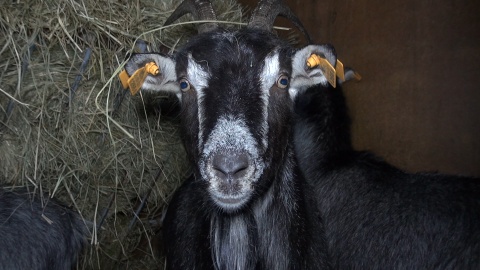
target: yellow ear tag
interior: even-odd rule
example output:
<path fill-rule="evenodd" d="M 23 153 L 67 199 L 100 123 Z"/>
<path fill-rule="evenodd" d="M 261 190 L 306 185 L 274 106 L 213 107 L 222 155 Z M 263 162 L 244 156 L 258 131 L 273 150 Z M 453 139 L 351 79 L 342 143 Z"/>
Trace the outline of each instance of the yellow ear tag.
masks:
<path fill-rule="evenodd" d="M 130 86 L 128 86 L 128 81 L 129 77 L 125 69 L 124 70 L 123 69 L 119 75 L 119 78 L 121 82 L 124 89 L 126 89 Z"/>
<path fill-rule="evenodd" d="M 336 86 L 336 71 L 334 67 L 329 63 L 327 59 L 321 57 L 315 54 L 312 54 L 307 60 L 307 66 L 310 68 L 315 68 L 317 65 L 321 69 L 325 76 L 328 82 L 335 88 Z"/>
<path fill-rule="evenodd" d="M 336 73 L 339 78 L 340 78 L 341 82 L 344 82 L 345 80 L 344 66 L 342 62 L 337 59 L 336 64 Z"/>
<path fill-rule="evenodd" d="M 158 75 L 159 73 L 159 69 L 157 65 L 153 62 L 149 62 L 143 67 L 137 70 L 133 73 L 131 77 L 130 78 L 125 70 L 123 70 L 119 75 L 119 77 L 124 88 L 129 88 L 132 96 L 136 94 L 141 88 L 148 74 L 154 75 Z"/>

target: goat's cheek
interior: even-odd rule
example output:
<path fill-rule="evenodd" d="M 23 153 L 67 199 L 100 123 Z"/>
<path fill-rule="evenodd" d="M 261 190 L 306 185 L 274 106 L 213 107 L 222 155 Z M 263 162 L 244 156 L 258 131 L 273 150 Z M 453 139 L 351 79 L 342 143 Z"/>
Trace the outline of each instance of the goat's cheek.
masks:
<path fill-rule="evenodd" d="M 182 117 L 183 126 L 186 127 L 186 133 L 185 135 L 189 137 L 189 139 L 195 142 L 198 142 L 199 131 L 198 114 L 197 101 L 195 93 L 192 89 L 191 91 L 184 93 L 183 92 L 181 108 L 182 107 L 181 119 Z M 198 148 L 198 144 L 193 147 Z M 200 153 L 202 149 L 198 149 Z"/>
<path fill-rule="evenodd" d="M 291 114 L 293 110 L 293 101 L 291 100 L 287 89 L 281 89 L 277 87 L 272 87 L 270 90 L 268 116 L 267 122 L 270 127 L 270 135 L 273 135 L 275 137 L 282 137 L 276 134 L 284 134 L 281 132 L 285 132 L 284 128 L 289 126 L 284 124 L 288 122 L 287 118 L 288 119 Z"/>

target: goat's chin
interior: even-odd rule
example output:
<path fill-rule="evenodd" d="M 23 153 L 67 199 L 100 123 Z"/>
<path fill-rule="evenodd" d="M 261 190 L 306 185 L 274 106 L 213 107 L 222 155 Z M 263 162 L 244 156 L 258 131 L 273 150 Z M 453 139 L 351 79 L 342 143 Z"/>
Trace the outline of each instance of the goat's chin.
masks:
<path fill-rule="evenodd" d="M 251 197 L 251 192 L 246 192 L 239 195 L 225 195 L 217 192 L 211 191 L 210 196 L 215 205 L 223 211 L 227 213 L 234 213 L 239 211 L 245 207 L 249 201 Z"/>

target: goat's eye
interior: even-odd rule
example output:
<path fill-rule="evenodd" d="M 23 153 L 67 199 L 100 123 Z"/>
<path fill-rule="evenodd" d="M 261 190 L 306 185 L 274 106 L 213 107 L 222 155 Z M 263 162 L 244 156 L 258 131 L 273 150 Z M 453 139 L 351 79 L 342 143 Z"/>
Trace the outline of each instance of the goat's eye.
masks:
<path fill-rule="evenodd" d="M 181 90 L 184 91 L 188 91 L 190 88 L 190 82 L 189 84 L 188 80 L 185 79 L 181 79 L 179 83 L 180 85 Z"/>
<path fill-rule="evenodd" d="M 288 76 L 284 75 L 281 75 L 277 80 L 277 85 L 278 87 L 283 89 L 287 87 L 289 83 L 289 79 Z"/>

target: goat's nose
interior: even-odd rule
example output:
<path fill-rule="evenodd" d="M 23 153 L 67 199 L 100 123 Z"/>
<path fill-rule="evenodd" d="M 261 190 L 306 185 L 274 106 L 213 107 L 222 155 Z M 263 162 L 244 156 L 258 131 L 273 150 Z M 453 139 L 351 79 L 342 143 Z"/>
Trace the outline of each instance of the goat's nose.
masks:
<path fill-rule="evenodd" d="M 229 152 L 225 153 L 217 153 L 213 158 L 212 162 L 212 166 L 217 176 L 224 180 L 233 180 L 238 179 L 245 176 L 247 169 L 249 165 L 249 159 L 247 154 L 243 153 L 234 153 Z"/>

